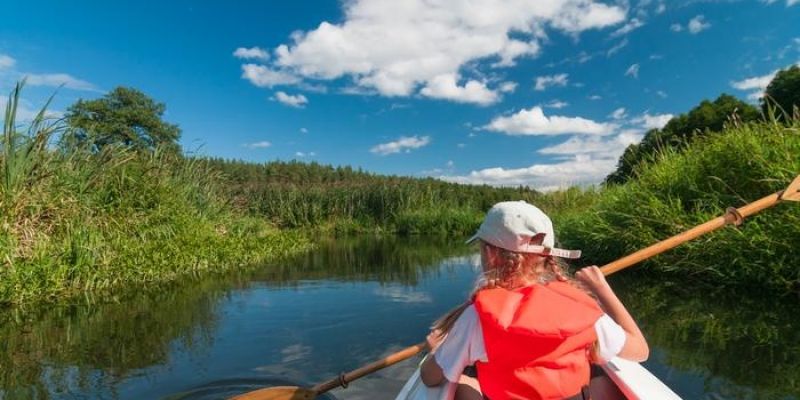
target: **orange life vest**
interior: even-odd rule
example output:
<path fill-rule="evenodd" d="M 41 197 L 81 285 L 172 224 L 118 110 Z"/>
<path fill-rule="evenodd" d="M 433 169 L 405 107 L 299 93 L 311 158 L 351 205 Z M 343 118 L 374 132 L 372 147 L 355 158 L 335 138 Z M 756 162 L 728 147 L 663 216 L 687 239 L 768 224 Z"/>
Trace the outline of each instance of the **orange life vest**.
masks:
<path fill-rule="evenodd" d="M 482 391 L 490 400 L 519 399 L 542 399 L 547 400 L 564 399 L 580 393 L 582 387 L 589 383 L 590 375 L 589 352 L 597 338 L 594 325 L 603 313 L 595 301 L 584 292 L 565 282 L 554 281 L 544 285 L 535 285 L 513 290 L 498 288 L 482 290 L 477 295 L 474 303 L 480 320 L 488 362 L 477 362 L 478 380 Z"/>

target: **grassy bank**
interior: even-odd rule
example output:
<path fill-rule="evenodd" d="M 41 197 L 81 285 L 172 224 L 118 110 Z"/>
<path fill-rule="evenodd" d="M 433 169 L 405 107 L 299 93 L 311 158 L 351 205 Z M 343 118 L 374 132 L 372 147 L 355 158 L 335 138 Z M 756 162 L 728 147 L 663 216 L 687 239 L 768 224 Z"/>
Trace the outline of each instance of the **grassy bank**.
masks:
<path fill-rule="evenodd" d="M 307 247 L 308 243 L 299 233 L 279 230 L 263 220 L 231 211 L 218 183 L 220 175 L 202 163 L 186 159 L 171 152 L 137 152 L 122 147 L 108 146 L 99 151 L 59 145 L 58 139 L 65 128 L 61 122 L 46 119 L 43 112 L 21 131 L 15 121 L 15 103 L 13 93 L 5 118 L 0 171 L 3 180 L 0 189 L 0 304 L 15 304 L 39 301 L 61 301 L 88 293 L 108 295 L 132 289 L 175 282 L 203 273 L 217 272 L 258 264 L 275 257 Z"/>
<path fill-rule="evenodd" d="M 229 178 L 226 189 L 236 207 L 250 214 L 271 220 L 278 226 L 289 228 L 302 227 L 322 228 L 341 233 L 372 232 L 376 231 L 403 234 L 437 234 L 464 235 L 472 233 L 479 225 L 485 212 L 496 202 L 512 199 L 533 201 L 540 193 L 526 187 L 508 188 L 497 188 L 486 185 L 462 185 L 429 178 L 417 178 L 377 175 L 346 167 L 333 167 L 315 163 L 275 162 L 260 164 L 213 159 L 203 161 Z"/>
<path fill-rule="evenodd" d="M 668 151 L 660 153 L 657 161 L 642 167 L 637 173 L 638 177 L 623 185 L 611 186 L 585 194 L 587 208 L 567 207 L 554 212 L 561 240 L 565 245 L 584 250 L 584 260 L 591 263 L 603 264 L 720 215 L 730 206 L 738 207 L 785 188 L 800 171 L 800 123 L 796 122 L 789 125 L 762 123 L 732 127 L 697 142 L 680 154 Z M 727 228 L 705 236 L 644 263 L 636 270 L 676 276 L 680 279 L 705 282 L 717 285 L 741 285 L 796 290 L 800 281 L 800 255 L 796 252 L 800 245 L 800 207 L 794 202 L 774 207 L 746 220 L 741 228 Z"/>

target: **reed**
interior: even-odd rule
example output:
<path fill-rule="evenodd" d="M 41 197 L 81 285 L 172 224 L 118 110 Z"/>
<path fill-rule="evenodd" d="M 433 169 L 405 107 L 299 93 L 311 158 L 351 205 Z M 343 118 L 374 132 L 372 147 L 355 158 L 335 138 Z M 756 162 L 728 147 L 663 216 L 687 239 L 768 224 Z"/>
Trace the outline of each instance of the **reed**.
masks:
<path fill-rule="evenodd" d="M 737 207 L 784 188 L 800 171 L 800 123 L 796 120 L 786 124 L 774 122 L 751 123 L 729 127 L 722 132 L 702 139 L 680 153 L 665 149 L 654 163 L 648 163 L 637 172 L 638 178 L 623 185 L 609 186 L 598 192 L 590 208 L 555 213 L 560 238 L 566 245 L 584 250 L 584 260 L 589 263 L 603 264 L 722 214 L 728 206 Z M 636 270 L 725 286 L 736 285 L 769 287 L 784 291 L 796 291 L 800 286 L 800 258 L 796 251 L 800 243 L 800 209 L 794 204 L 786 204 L 748 219 L 741 228 L 725 229 L 698 239 L 648 261 Z"/>
<path fill-rule="evenodd" d="M 109 146 L 97 152 L 63 139 L 70 137 L 62 121 L 47 119 L 45 107 L 20 134 L 17 126 L 16 111 L 22 83 L 12 91 L 6 110 L 0 164 L 3 180 L 0 192 L 0 304 L 67 301 L 84 295 L 119 296 L 127 290 L 165 285 L 208 274 L 249 267 L 308 247 L 308 241 L 299 232 L 281 231 L 264 220 L 232 211 L 219 186 L 220 175 L 205 164 L 161 149 L 149 152 Z"/>

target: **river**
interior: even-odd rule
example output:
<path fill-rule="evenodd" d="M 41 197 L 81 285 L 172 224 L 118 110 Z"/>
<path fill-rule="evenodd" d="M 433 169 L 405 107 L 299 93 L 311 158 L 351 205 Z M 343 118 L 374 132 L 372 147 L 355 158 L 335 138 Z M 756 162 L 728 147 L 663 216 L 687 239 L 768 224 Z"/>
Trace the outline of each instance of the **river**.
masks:
<path fill-rule="evenodd" d="M 479 268 L 475 248 L 441 238 L 363 237 L 321 241 L 314 251 L 255 270 L 220 276 L 211 276 L 170 288 L 129 293 L 96 304 L 90 297 L 76 305 L 5 311 L 0 315 L 0 400 L 23 399 L 214 399 L 268 385 L 312 385 L 423 340 L 431 321 L 463 300 L 471 288 Z M 627 278 L 624 272 L 610 282 L 640 324 L 652 347 L 651 358 L 644 365 L 685 399 L 800 399 L 800 321 L 796 320 L 798 298 L 776 300 L 756 293 L 727 293 Z M 335 389 L 331 394 L 339 399 L 392 399 L 420 359 L 416 358 L 353 382 L 347 389 Z"/>

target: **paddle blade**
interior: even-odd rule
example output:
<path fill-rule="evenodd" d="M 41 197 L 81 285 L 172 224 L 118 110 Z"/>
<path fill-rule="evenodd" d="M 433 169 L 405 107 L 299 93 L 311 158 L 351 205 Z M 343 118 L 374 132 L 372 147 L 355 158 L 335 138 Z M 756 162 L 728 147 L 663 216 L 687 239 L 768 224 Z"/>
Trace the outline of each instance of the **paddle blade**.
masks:
<path fill-rule="evenodd" d="M 794 180 L 786 189 L 781 196 L 781 200 L 796 201 L 800 201 L 800 176 L 797 176 Z"/>
<path fill-rule="evenodd" d="M 311 390 L 304 388 L 288 386 L 284 386 L 280 387 L 274 387 L 261 389 L 249 392 L 233 397 L 228 400 L 312 400 L 316 397 L 317 393 Z"/>

